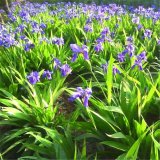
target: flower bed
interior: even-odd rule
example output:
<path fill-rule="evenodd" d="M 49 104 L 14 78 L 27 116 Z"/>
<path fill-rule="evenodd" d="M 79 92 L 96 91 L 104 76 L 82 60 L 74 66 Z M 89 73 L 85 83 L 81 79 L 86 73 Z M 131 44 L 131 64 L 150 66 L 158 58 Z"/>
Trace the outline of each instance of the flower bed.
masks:
<path fill-rule="evenodd" d="M 55 4 L 43 3 L 44 4 L 26 2 L 24 5 L 17 3 L 12 4 L 11 11 L 8 15 L 8 22 L 0 26 L 0 126 L 1 130 L 0 135 L 0 158 L 9 159 L 65 159 L 159 159 L 160 107 L 160 12 L 153 8 L 134 7 L 120 6 L 115 4 L 103 5 L 77 3 L 64 3 L 60 2 Z"/>

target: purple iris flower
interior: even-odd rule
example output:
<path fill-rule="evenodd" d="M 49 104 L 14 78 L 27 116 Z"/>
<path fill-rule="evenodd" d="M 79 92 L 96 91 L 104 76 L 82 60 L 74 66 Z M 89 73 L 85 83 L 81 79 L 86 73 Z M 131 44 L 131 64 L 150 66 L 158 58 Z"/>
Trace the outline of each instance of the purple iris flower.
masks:
<path fill-rule="evenodd" d="M 137 59 L 143 61 L 141 60 L 146 61 L 147 60 L 146 53 L 144 50 L 143 52 L 141 52 L 138 56 L 137 54 Z"/>
<path fill-rule="evenodd" d="M 85 45 L 83 45 L 82 48 L 82 52 L 85 60 L 89 60 L 88 49 L 89 48 Z"/>
<path fill-rule="evenodd" d="M 32 22 L 32 32 L 35 33 L 39 33 L 44 34 L 44 33 L 43 29 L 39 26 L 40 25 L 35 22 Z"/>
<path fill-rule="evenodd" d="M 144 37 L 149 38 L 151 38 L 152 32 L 151 30 L 147 29 L 146 29 L 144 33 Z"/>
<path fill-rule="evenodd" d="M 101 65 L 101 66 L 103 70 L 103 72 L 105 72 L 106 74 L 108 67 L 108 63 L 104 64 Z"/>
<path fill-rule="evenodd" d="M 88 107 L 88 102 L 90 97 L 92 93 L 92 90 L 90 88 L 82 89 L 81 87 L 77 87 L 76 92 L 72 93 L 74 94 L 69 98 L 69 102 L 70 100 L 72 102 L 78 98 L 80 98 L 82 101 L 84 106 L 87 107 Z"/>
<path fill-rule="evenodd" d="M 141 30 L 143 27 L 144 26 L 140 24 L 137 26 L 138 30 Z"/>
<path fill-rule="evenodd" d="M 125 61 L 125 57 L 128 52 L 128 50 L 124 50 L 123 52 L 119 53 L 117 57 L 118 57 L 119 62 L 124 62 Z"/>
<path fill-rule="evenodd" d="M 25 10 L 21 10 L 19 13 L 19 15 L 23 21 L 24 21 L 28 22 L 30 18 L 29 12 L 23 11 Z"/>
<path fill-rule="evenodd" d="M 115 32 L 111 32 L 110 36 L 111 34 L 111 38 L 114 38 L 116 34 Z"/>
<path fill-rule="evenodd" d="M 17 44 L 16 40 L 15 39 L 15 35 L 13 34 L 3 34 L 1 38 L 1 45 L 7 48 L 8 48 L 12 46 Z"/>
<path fill-rule="evenodd" d="M 92 23 L 92 19 L 93 18 L 89 17 L 86 22 L 87 24 Z"/>
<path fill-rule="evenodd" d="M 104 37 L 104 41 L 106 41 L 110 43 L 110 42 L 114 42 L 113 41 L 110 37 Z"/>
<path fill-rule="evenodd" d="M 69 99 L 69 101 L 73 101 L 72 102 L 78 98 L 82 97 L 80 96 L 83 95 L 84 89 L 83 91 L 82 87 L 77 87 L 76 92 L 74 92 L 74 93 Z"/>
<path fill-rule="evenodd" d="M 160 45 L 160 40 L 159 41 L 158 39 L 157 44 Z"/>
<path fill-rule="evenodd" d="M 87 24 L 87 25 L 84 26 L 84 30 L 87 32 L 92 32 L 93 30 L 92 26 Z"/>
<path fill-rule="evenodd" d="M 27 25 L 21 24 L 16 28 L 16 32 L 20 32 L 18 33 L 25 31 L 23 30 L 27 27 L 25 26 Z"/>
<path fill-rule="evenodd" d="M 140 18 L 138 17 L 133 17 L 132 20 L 133 23 L 138 25 L 140 22 Z"/>
<path fill-rule="evenodd" d="M 0 46 L 3 46 L 3 41 L 0 36 Z"/>
<path fill-rule="evenodd" d="M 110 34 L 110 30 L 107 26 L 107 28 L 104 28 L 101 33 L 101 35 L 106 35 Z"/>
<path fill-rule="evenodd" d="M 72 57 L 72 60 L 70 61 L 75 62 L 76 58 L 77 60 L 78 54 L 76 53 L 74 53 Z"/>
<path fill-rule="evenodd" d="M 38 25 L 38 23 L 34 21 L 31 21 L 31 24 L 32 28 L 36 28 Z"/>
<path fill-rule="evenodd" d="M 24 35 L 20 35 L 19 39 L 20 38 L 22 40 L 23 40 L 27 37 Z"/>
<path fill-rule="evenodd" d="M 54 67 L 54 69 L 57 69 L 61 67 L 61 63 L 59 59 L 55 58 L 53 60 L 54 65 L 53 63 Z"/>
<path fill-rule="evenodd" d="M 45 29 L 47 27 L 45 23 L 41 23 L 40 26 L 40 28 Z"/>
<path fill-rule="evenodd" d="M 52 39 L 52 43 L 57 45 L 60 46 L 64 45 L 64 39 L 63 38 L 59 38 L 55 37 Z"/>
<path fill-rule="evenodd" d="M 80 47 L 76 44 L 70 44 L 70 46 L 71 50 L 75 53 L 80 53 L 81 51 L 81 47 Z"/>
<path fill-rule="evenodd" d="M 98 37 L 100 38 L 97 38 L 96 42 L 98 43 L 102 43 L 106 40 L 102 37 Z"/>
<path fill-rule="evenodd" d="M 2 9 L 0 9 L 0 14 L 6 12 Z"/>
<path fill-rule="evenodd" d="M 8 18 L 13 22 L 14 22 L 18 19 L 13 15 L 14 14 L 10 12 L 8 15 Z"/>
<path fill-rule="evenodd" d="M 104 73 L 107 73 L 108 67 L 108 63 L 104 64 L 101 65 L 101 66 L 103 70 Z M 120 74 L 120 72 L 114 65 L 113 68 L 113 75 L 116 75 L 117 73 Z"/>
<path fill-rule="evenodd" d="M 30 41 L 29 40 L 25 35 L 20 35 L 19 39 L 20 37 L 20 39 L 25 41 L 26 43 Z"/>
<path fill-rule="evenodd" d="M 131 37 L 127 37 L 127 42 L 128 42 L 132 43 L 133 41 L 133 37 L 129 36 Z"/>
<path fill-rule="evenodd" d="M 126 55 L 128 52 L 128 50 L 126 49 L 121 53 L 124 55 Z"/>
<path fill-rule="evenodd" d="M 142 64 L 144 60 L 145 62 L 147 60 L 146 53 L 144 50 L 143 52 L 138 55 L 137 56 L 133 66 L 132 65 L 132 69 L 137 66 L 138 66 L 139 70 L 143 70 Z"/>
<path fill-rule="evenodd" d="M 103 51 L 103 48 L 102 43 L 99 43 L 95 45 L 94 50 L 97 52 Z"/>
<path fill-rule="evenodd" d="M 29 50 L 35 47 L 35 45 L 31 43 L 26 43 L 24 47 L 25 52 L 26 51 L 30 51 Z"/>
<path fill-rule="evenodd" d="M 88 51 L 88 47 L 85 45 L 84 45 L 81 47 L 76 44 L 70 44 L 70 47 L 73 53 L 72 62 L 74 62 L 77 58 L 79 53 L 82 53 L 84 57 L 85 60 L 88 60 L 89 58 Z"/>
<path fill-rule="evenodd" d="M 50 80 L 52 79 L 52 76 L 53 72 L 48 70 L 45 70 L 43 73 L 42 77 L 44 78 L 48 78 L 46 79 Z"/>
<path fill-rule="evenodd" d="M 37 83 L 39 80 L 40 82 L 40 77 L 38 72 L 36 71 L 34 71 L 30 73 L 27 77 L 28 81 L 33 85 Z"/>
<path fill-rule="evenodd" d="M 114 65 L 113 70 L 113 75 L 120 74 L 120 72 Z"/>
<path fill-rule="evenodd" d="M 119 52 L 118 57 L 119 62 L 124 62 L 125 60 L 125 55 L 121 53 L 120 54 Z"/>
<path fill-rule="evenodd" d="M 88 88 L 84 90 L 83 101 L 85 107 L 88 107 L 88 102 L 90 97 L 92 93 L 92 90 L 89 88 Z"/>
<path fill-rule="evenodd" d="M 117 24 L 116 22 L 115 28 L 118 28 L 119 26 L 118 22 Z"/>
<path fill-rule="evenodd" d="M 40 45 L 42 42 L 45 42 L 49 44 L 50 42 L 48 38 L 46 37 L 42 37 L 44 38 L 40 38 L 39 41 Z"/>
<path fill-rule="evenodd" d="M 132 69 L 137 66 L 139 66 L 137 67 L 141 70 L 143 70 L 142 63 L 142 61 L 141 61 L 137 59 L 136 58 L 134 65 L 133 64 Z"/>
<path fill-rule="evenodd" d="M 134 53 L 135 49 L 134 45 L 130 43 L 130 45 L 129 43 L 126 47 L 126 49 L 130 55 L 130 57 L 132 57 Z"/>
<path fill-rule="evenodd" d="M 67 64 L 62 65 L 60 68 L 62 77 L 63 76 L 64 77 L 70 74 L 72 70 L 71 69 L 69 65 Z"/>

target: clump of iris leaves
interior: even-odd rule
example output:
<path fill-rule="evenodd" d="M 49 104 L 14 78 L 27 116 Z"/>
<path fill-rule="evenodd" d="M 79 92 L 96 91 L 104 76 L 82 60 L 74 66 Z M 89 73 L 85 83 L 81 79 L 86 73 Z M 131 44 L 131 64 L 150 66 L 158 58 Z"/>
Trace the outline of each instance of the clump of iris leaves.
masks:
<path fill-rule="evenodd" d="M 0 25 L 0 159 L 40 159 L 44 160 L 51 159 L 131 159 L 150 159 L 158 160 L 160 156 L 160 44 L 160 11 L 151 8 L 119 6 L 115 4 L 103 5 L 77 3 L 64 3 L 60 2 L 55 4 L 43 3 L 44 4 L 26 2 L 22 5 L 16 2 L 12 4 L 7 23 Z"/>

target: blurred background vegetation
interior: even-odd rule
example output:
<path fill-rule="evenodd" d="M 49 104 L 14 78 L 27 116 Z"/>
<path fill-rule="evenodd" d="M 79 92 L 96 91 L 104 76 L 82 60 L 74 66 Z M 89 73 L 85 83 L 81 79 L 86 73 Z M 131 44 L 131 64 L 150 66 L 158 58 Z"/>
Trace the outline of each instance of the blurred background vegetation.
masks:
<path fill-rule="evenodd" d="M 121 5 L 136 6 L 134 7 L 139 6 L 141 6 L 139 5 L 146 7 L 154 7 L 158 9 L 160 9 L 160 0 L 0 0 L 0 9 L 6 10 L 5 11 L 7 14 L 9 11 L 9 7 L 11 2 L 16 2 L 14 1 L 20 2 L 24 1 L 37 2 L 41 3 L 46 2 L 52 3 L 61 2 L 74 2 L 81 3 L 79 2 L 86 3 L 90 3 L 95 2 L 97 4 L 103 4 L 116 3 Z M 0 23 L 4 22 L 5 16 L 6 15 L 0 12 Z"/>
<path fill-rule="evenodd" d="M 137 5 L 150 6 L 155 5 L 157 8 L 160 7 L 160 0 L 29 0 L 27 1 L 36 2 L 44 2 L 46 1 L 51 3 L 63 1 L 64 2 L 69 2 L 67 1 L 74 2 L 78 2 L 89 3 L 94 2 L 98 4 L 116 3 L 124 5 L 128 5 L 139 6 Z M 15 1 L 22 1 L 24 0 L 0 0 L 0 6 L 3 7 L 4 7 L 4 4 L 8 1 L 8 3 Z"/>
<path fill-rule="evenodd" d="M 52 3 L 61 2 L 74 2 L 81 3 L 79 2 L 86 3 L 90 3 L 95 2 L 97 4 L 103 4 L 116 3 L 121 5 L 136 6 L 134 7 L 139 6 L 141 6 L 139 5 L 146 7 L 154 7 L 158 9 L 160 9 L 160 0 L 0 0 L 0 9 L 6 10 L 5 11 L 7 14 L 9 11 L 9 7 L 11 2 L 16 2 L 14 1 L 20 2 L 24 1 L 37 2 L 41 3 L 46 2 Z M 4 22 L 5 17 L 3 13 L 0 12 L 0 23 Z"/>
<path fill-rule="evenodd" d="M 71 2 L 78 2 L 89 3 L 94 2 L 98 4 L 102 4 L 115 3 L 123 5 L 131 5 L 135 6 L 142 5 L 148 7 L 146 6 L 150 6 L 155 5 L 156 7 L 160 7 L 160 0 L 46 0 L 47 1 L 52 3 L 53 2 L 61 1 L 66 2 L 70 1 Z M 44 2 L 45 0 L 31 0 L 29 1 L 36 2 L 34 1 L 39 2 Z"/>

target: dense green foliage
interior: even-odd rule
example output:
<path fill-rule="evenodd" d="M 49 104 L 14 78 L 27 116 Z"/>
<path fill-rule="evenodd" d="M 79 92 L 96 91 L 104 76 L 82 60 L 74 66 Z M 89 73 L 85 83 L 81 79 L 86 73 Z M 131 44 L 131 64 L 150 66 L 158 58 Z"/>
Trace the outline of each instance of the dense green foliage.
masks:
<path fill-rule="evenodd" d="M 98 6 L 94 4 L 89 5 L 68 3 L 49 4 L 27 3 L 22 6 L 17 2 L 11 7 L 12 13 L 8 15 L 9 21 L 4 25 L 0 25 L 0 139 L 0 159 L 40 159 L 44 160 L 51 159 L 116 159 L 120 160 L 125 159 L 144 159 L 159 160 L 160 156 L 160 77 L 160 20 L 158 17 L 159 13 L 150 8 L 149 9 L 139 8 L 138 10 L 131 8 L 124 8 L 116 5 Z M 68 65 L 69 70 L 65 69 L 66 74 L 62 72 L 64 66 Z M 63 64 L 57 65 L 55 61 L 56 57 Z M 82 87 L 84 91 L 79 93 L 77 87 Z M 125 55 L 124 59 L 120 61 L 119 56 L 124 56 Z M 88 105 L 85 104 L 86 97 L 89 101 Z M 49 70 L 51 72 L 45 75 L 44 73 Z M 68 101 L 70 97 L 74 101 Z M 77 58 L 74 57 L 76 52 Z"/>

